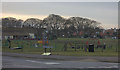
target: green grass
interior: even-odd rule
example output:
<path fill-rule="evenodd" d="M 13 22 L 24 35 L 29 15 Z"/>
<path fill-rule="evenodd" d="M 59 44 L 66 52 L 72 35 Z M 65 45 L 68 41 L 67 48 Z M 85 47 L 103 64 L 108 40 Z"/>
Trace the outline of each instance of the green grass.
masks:
<path fill-rule="evenodd" d="M 92 52 L 85 52 L 85 51 L 81 49 L 77 49 L 77 51 L 74 51 L 76 50 L 71 48 L 70 49 L 71 45 L 69 44 L 67 45 L 68 47 L 67 51 L 64 51 L 64 46 L 65 42 L 68 42 L 72 44 L 73 47 L 74 45 L 75 46 L 74 42 L 78 42 L 77 46 L 84 46 L 86 42 L 86 41 L 90 41 L 88 42 L 91 43 L 95 44 L 96 47 L 97 43 L 97 40 L 93 40 L 77 38 L 59 38 L 56 40 L 50 40 L 49 42 L 49 46 L 53 46 L 52 50 L 52 54 L 57 55 L 73 56 L 118 56 L 118 50 L 117 52 L 118 48 L 118 40 L 116 39 L 100 39 L 101 44 L 103 44 L 105 42 L 107 46 L 107 47 L 102 53 L 102 49 L 95 49 L 95 52 L 91 53 Z M 36 48 L 35 49 L 34 44 L 38 42 L 34 40 L 12 40 L 11 44 L 13 48 L 14 47 L 21 47 L 19 46 L 23 47 L 23 50 L 19 49 L 20 50 L 12 50 L 8 48 L 8 44 L 7 41 L 2 41 L 2 51 L 5 52 L 9 52 L 20 53 L 35 54 L 42 54 L 44 52 L 44 48 L 42 48 L 42 44 L 37 45 L 40 47 Z M 109 46 L 111 45 L 112 47 L 110 48 Z M 46 50 L 49 51 L 49 49 Z"/>

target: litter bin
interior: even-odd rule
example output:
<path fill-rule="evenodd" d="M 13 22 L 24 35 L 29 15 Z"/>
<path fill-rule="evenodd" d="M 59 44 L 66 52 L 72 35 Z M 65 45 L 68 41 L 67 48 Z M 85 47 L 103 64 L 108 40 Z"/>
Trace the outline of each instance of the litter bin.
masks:
<path fill-rule="evenodd" d="M 94 52 L 94 44 L 89 44 L 89 52 Z"/>

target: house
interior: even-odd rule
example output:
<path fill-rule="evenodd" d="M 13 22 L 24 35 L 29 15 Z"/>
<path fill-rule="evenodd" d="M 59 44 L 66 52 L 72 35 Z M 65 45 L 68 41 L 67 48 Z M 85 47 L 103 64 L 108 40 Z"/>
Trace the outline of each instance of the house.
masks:
<path fill-rule="evenodd" d="M 35 31 L 30 29 L 16 28 L 3 28 L 2 34 L 2 38 L 3 40 L 8 38 L 9 37 L 11 39 L 27 39 L 34 38 L 34 35 Z M 31 36 L 32 36 L 32 37 L 31 38 Z"/>

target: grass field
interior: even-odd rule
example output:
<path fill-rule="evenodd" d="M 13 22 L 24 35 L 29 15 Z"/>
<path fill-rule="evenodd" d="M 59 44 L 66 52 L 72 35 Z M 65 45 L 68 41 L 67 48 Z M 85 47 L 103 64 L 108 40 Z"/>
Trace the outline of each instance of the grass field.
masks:
<path fill-rule="evenodd" d="M 95 52 L 85 52 L 83 47 L 85 46 L 87 40 L 90 45 L 91 43 L 94 44 L 95 47 L 97 46 L 97 42 L 98 40 L 79 38 L 59 38 L 56 40 L 50 40 L 49 42 L 49 46 L 53 46 L 52 50 L 52 54 L 54 55 L 58 55 L 73 56 L 118 56 L 118 40 L 116 39 L 99 39 L 101 45 L 103 45 L 105 42 L 106 46 L 106 49 L 102 51 L 102 49 L 100 48 L 96 49 L 96 48 L 94 48 Z M 43 49 L 42 44 L 39 44 L 37 48 L 35 48 L 34 44 L 37 43 L 37 40 L 12 40 L 11 42 L 11 46 L 14 47 L 23 47 L 22 51 L 21 49 L 17 50 L 19 49 L 13 50 L 8 48 L 8 42 L 4 40 L 3 42 L 2 40 L 2 51 L 5 52 L 11 52 L 20 53 L 35 54 L 42 54 L 44 51 L 44 47 Z M 82 48 L 80 48 L 75 51 L 75 49 L 72 49 L 71 46 L 78 46 Z M 68 47 L 67 51 L 64 51 L 64 44 L 67 43 L 68 43 L 67 46 Z M 49 52 L 49 49 L 46 50 Z"/>

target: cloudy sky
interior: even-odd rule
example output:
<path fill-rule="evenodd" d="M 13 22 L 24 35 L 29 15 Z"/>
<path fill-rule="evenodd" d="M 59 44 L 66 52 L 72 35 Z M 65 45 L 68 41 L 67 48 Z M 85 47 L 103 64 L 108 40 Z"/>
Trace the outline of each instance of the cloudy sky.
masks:
<path fill-rule="evenodd" d="M 28 18 L 36 18 L 43 19 L 49 15 L 50 14 L 55 14 L 60 15 L 65 18 L 68 18 L 72 16 L 80 17 L 84 17 L 92 19 L 102 23 L 101 25 L 105 28 L 111 28 L 118 27 L 118 3 L 116 2 L 3 2 L 2 5 L 2 13 L 3 17 L 14 17 L 18 19 L 22 19 L 24 20 Z"/>

